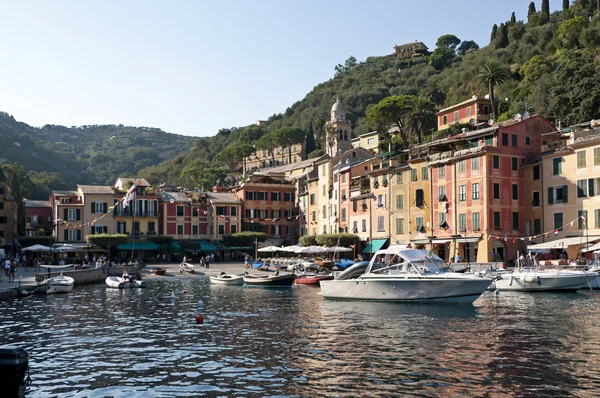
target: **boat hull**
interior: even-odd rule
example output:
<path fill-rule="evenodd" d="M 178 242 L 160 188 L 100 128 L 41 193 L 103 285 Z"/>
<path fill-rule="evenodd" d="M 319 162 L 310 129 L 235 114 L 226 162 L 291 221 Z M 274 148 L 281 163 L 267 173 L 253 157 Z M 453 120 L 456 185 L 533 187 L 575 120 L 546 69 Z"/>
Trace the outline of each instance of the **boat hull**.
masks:
<path fill-rule="evenodd" d="M 120 277 L 112 276 L 108 276 L 105 281 L 107 285 L 112 288 L 117 288 L 121 289 L 128 288 L 142 288 L 146 287 L 145 281 L 135 280 L 131 282 Z"/>
<path fill-rule="evenodd" d="M 40 293 L 47 294 L 53 294 L 68 293 L 72 291 L 74 287 L 74 279 L 70 277 L 64 276 L 58 276 L 49 279 L 45 281 L 38 284 L 36 291 Z"/>
<path fill-rule="evenodd" d="M 223 276 L 210 276 L 210 281 L 212 284 L 223 285 L 242 285 L 244 284 L 244 280 L 243 276 L 239 275 L 227 275 Z"/>
<path fill-rule="evenodd" d="M 294 274 L 289 274 L 285 275 L 278 275 L 260 276 L 256 276 L 248 275 L 243 277 L 244 285 L 252 287 L 291 287 L 294 282 L 295 276 Z"/>
<path fill-rule="evenodd" d="M 166 273 L 166 269 L 162 268 L 152 268 L 151 271 L 153 274 L 158 275 L 165 275 Z"/>
<path fill-rule="evenodd" d="M 437 278 L 433 277 L 419 278 L 375 278 L 362 277 L 355 279 L 320 281 L 322 296 L 327 299 L 364 300 L 410 302 L 430 301 L 460 303 L 472 303 L 484 292 L 491 282 L 491 278 L 447 278 L 443 277 Z"/>
<path fill-rule="evenodd" d="M 590 288 L 594 283 L 596 276 L 592 272 L 566 271 L 562 271 L 557 271 L 533 272 L 515 272 L 503 275 L 501 279 L 494 282 L 495 288 L 501 291 L 522 291 L 526 292 L 543 291 L 575 291 L 584 288 Z"/>
<path fill-rule="evenodd" d="M 311 285 L 319 285 L 319 282 L 323 280 L 332 280 L 334 276 L 330 275 L 310 275 L 306 276 L 298 276 L 294 281 L 294 283 L 298 284 Z"/>

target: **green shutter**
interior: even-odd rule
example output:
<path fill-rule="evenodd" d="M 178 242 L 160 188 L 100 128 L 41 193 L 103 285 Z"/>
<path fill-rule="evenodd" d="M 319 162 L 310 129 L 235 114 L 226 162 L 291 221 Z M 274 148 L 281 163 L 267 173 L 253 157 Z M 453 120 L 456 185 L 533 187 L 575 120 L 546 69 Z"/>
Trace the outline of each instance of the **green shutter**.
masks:
<path fill-rule="evenodd" d="M 563 187 L 563 203 L 568 203 L 568 187 L 569 186 L 565 185 Z"/>
<path fill-rule="evenodd" d="M 77 230 L 77 241 L 80 241 L 81 239 L 81 230 Z"/>
<path fill-rule="evenodd" d="M 64 211 L 64 215 L 63 220 L 68 220 L 68 209 L 65 208 Z"/>
<path fill-rule="evenodd" d="M 91 204 L 91 212 L 92 214 L 96 213 L 96 204 L 97 203 L 93 202 Z"/>
<path fill-rule="evenodd" d="M 68 230 L 65 229 L 64 232 L 64 241 L 67 241 L 68 239 Z"/>
<path fill-rule="evenodd" d="M 594 180 L 592 179 L 588 179 L 588 195 L 589 197 L 593 197 L 595 195 L 594 190 Z"/>
<path fill-rule="evenodd" d="M 553 193 L 554 189 L 551 187 L 549 187 L 548 190 L 548 204 L 553 204 L 554 200 L 553 199 Z"/>
<path fill-rule="evenodd" d="M 76 220 L 80 220 L 81 218 L 81 211 L 80 209 L 76 209 Z"/>

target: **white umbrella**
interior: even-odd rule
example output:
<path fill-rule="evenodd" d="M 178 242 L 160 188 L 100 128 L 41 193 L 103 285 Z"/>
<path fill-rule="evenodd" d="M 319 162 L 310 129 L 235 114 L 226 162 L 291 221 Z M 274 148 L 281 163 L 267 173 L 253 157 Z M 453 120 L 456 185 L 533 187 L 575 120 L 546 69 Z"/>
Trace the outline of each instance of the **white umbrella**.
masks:
<path fill-rule="evenodd" d="M 281 251 L 290 252 L 294 252 L 303 247 L 296 245 L 290 245 L 292 246 L 288 246 L 281 248 Z"/>
<path fill-rule="evenodd" d="M 321 247 L 317 246 L 310 246 L 306 247 L 302 247 L 295 251 L 297 253 L 313 254 L 322 253 L 326 252 L 326 248 Z"/>
<path fill-rule="evenodd" d="M 283 248 L 276 246 L 266 246 L 268 247 L 264 247 L 257 250 L 259 252 L 274 252 L 279 251 Z"/>
<path fill-rule="evenodd" d="M 21 249 L 24 251 L 41 252 L 46 251 L 51 251 L 51 249 L 50 247 L 38 244 L 35 245 L 31 246 Z"/>
<path fill-rule="evenodd" d="M 329 252 L 337 252 L 335 253 L 342 252 L 349 252 L 353 251 L 353 249 L 344 247 L 336 246 L 332 246 L 334 247 L 328 247 L 327 250 Z"/>

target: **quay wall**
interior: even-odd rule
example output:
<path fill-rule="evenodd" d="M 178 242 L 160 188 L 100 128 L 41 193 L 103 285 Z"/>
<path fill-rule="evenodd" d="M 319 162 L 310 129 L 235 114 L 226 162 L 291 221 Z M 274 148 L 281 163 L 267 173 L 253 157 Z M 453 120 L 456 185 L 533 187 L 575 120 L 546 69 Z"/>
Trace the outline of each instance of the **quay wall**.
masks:
<path fill-rule="evenodd" d="M 107 276 L 107 272 L 105 268 L 94 269 L 72 270 L 59 272 L 43 273 L 36 273 L 36 282 L 42 282 L 52 277 L 59 276 L 62 272 L 62 275 L 72 277 L 75 281 L 75 285 L 80 285 L 104 282 Z M 141 280 L 141 273 L 139 267 L 110 267 L 108 273 L 111 276 L 118 276 L 122 275 L 125 269 L 129 274 L 134 275 Z"/>

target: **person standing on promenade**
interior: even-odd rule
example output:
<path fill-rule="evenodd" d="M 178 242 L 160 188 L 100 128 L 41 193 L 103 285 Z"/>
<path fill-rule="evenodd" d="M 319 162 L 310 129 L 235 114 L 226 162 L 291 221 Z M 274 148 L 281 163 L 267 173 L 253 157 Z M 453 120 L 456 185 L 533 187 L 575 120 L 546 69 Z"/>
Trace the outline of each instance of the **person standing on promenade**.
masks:
<path fill-rule="evenodd" d="M 14 279 L 17 265 L 16 264 L 15 260 L 14 259 L 10 262 L 9 275 L 9 282 L 14 282 Z"/>
<path fill-rule="evenodd" d="M 11 263 L 11 259 L 7 258 L 5 261 L 4 266 L 5 275 L 8 277 L 9 275 Z"/>
<path fill-rule="evenodd" d="M 249 256 L 247 253 L 244 258 L 244 263 L 245 269 L 249 268 Z"/>

